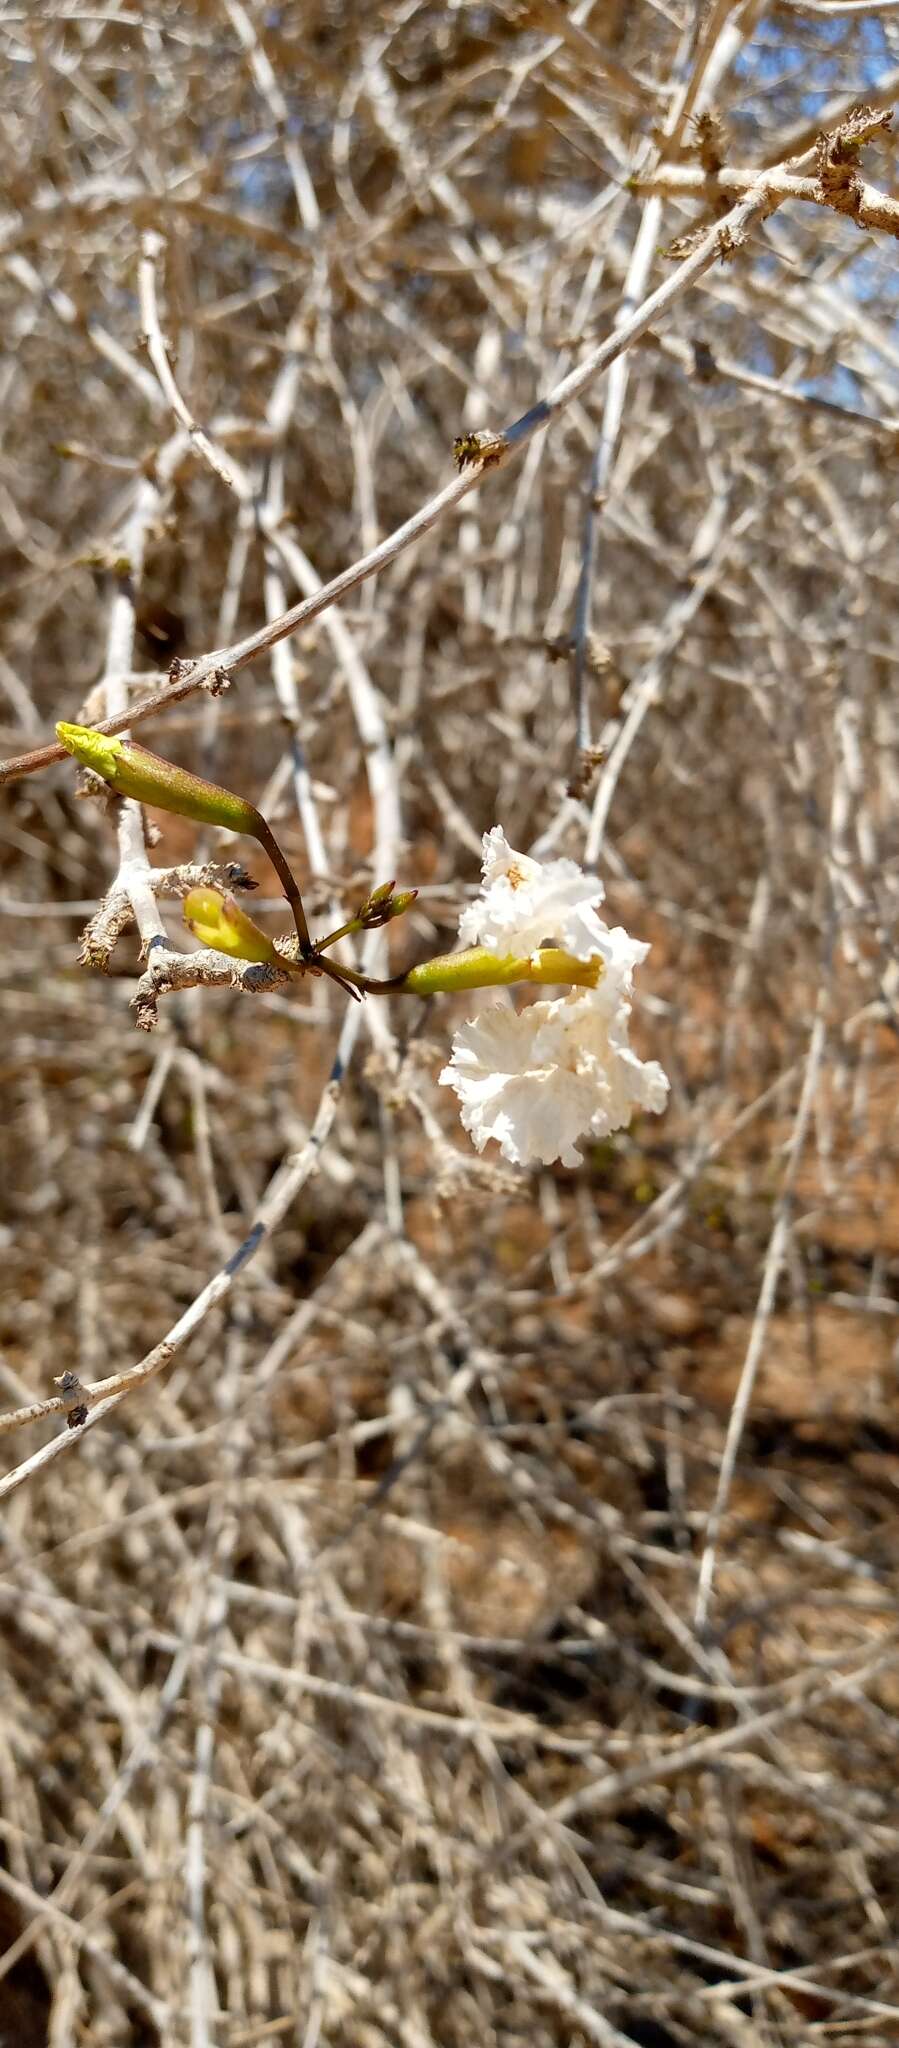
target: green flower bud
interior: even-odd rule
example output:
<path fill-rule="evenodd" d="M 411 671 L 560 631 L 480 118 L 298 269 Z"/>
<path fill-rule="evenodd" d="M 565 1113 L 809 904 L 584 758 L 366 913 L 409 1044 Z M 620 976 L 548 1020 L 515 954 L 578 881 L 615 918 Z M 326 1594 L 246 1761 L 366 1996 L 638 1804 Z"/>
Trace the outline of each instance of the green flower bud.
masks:
<path fill-rule="evenodd" d="M 189 892 L 183 904 L 184 921 L 200 943 L 237 958 L 270 964 L 290 972 L 290 964 L 283 959 L 266 933 L 245 913 L 232 896 L 207 886 L 201 886 Z"/>
<path fill-rule="evenodd" d="M 378 886 L 356 913 L 354 923 L 356 927 L 368 930 L 380 928 L 405 912 L 417 898 L 418 890 L 404 891 L 394 897 L 395 881 Z"/>
<path fill-rule="evenodd" d="M 259 813 L 245 800 L 152 753 L 135 742 L 76 725 L 57 723 L 57 738 L 80 763 L 102 779 L 119 794 L 198 821 L 257 836 Z"/>

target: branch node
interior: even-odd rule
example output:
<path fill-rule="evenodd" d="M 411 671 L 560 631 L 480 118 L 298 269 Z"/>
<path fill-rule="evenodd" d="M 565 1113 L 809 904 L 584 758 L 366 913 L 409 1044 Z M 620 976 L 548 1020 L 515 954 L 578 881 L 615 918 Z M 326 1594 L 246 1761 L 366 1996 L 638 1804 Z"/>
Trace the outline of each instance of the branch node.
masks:
<path fill-rule="evenodd" d="M 203 679 L 201 686 L 213 697 L 221 696 L 230 686 L 231 676 L 226 668 L 220 666 L 215 668 L 209 676 Z"/>
<path fill-rule="evenodd" d="M 455 438 L 453 445 L 453 456 L 457 469 L 461 472 L 467 467 L 478 464 L 485 468 L 501 463 L 508 451 L 508 443 L 504 434 L 485 429 L 467 432 Z"/>
<path fill-rule="evenodd" d="M 591 792 L 597 771 L 605 758 L 605 749 L 597 746 L 587 748 L 580 752 L 571 777 L 566 787 L 566 795 L 576 801 L 584 801 Z"/>
<path fill-rule="evenodd" d="M 823 202 L 839 213 L 858 219 L 864 198 L 864 184 L 859 174 L 858 159 L 862 146 L 891 125 L 892 110 L 878 111 L 861 104 L 836 129 L 819 135 L 816 147 L 816 167 Z"/>
<path fill-rule="evenodd" d="M 88 1417 L 88 1406 L 83 1397 L 85 1390 L 77 1374 L 71 1370 L 67 1370 L 59 1377 L 55 1378 L 53 1384 L 59 1388 L 66 1415 L 67 1427 L 73 1429 L 82 1426 Z"/>
<path fill-rule="evenodd" d="M 724 125 L 719 115 L 712 109 L 707 109 L 696 115 L 693 120 L 694 138 L 692 147 L 704 171 L 712 178 L 723 168 L 726 158 L 726 139 Z"/>

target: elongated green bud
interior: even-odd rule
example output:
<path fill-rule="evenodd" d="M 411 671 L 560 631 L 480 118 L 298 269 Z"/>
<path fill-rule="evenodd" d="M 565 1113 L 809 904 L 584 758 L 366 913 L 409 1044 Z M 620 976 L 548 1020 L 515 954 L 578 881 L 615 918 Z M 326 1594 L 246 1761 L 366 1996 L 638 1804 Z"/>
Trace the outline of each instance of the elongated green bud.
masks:
<path fill-rule="evenodd" d="M 58 739 L 79 762 L 101 778 L 119 794 L 202 823 L 217 825 L 235 832 L 258 836 L 259 813 L 246 800 L 152 753 L 140 744 L 76 725 L 59 723 L 56 728 Z"/>
<path fill-rule="evenodd" d="M 499 956 L 482 947 L 476 947 L 445 956 L 437 956 L 410 970 L 397 987 L 397 992 L 429 996 L 439 993 L 453 993 L 482 987 L 503 986 L 521 982 L 595 987 L 599 980 L 603 962 L 597 958 L 585 962 L 558 948 L 544 948 L 527 957 Z"/>

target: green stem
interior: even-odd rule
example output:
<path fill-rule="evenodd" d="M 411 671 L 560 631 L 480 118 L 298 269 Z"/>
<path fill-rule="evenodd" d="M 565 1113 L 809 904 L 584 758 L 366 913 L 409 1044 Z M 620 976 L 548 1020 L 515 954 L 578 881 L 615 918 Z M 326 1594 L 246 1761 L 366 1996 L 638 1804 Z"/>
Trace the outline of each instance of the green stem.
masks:
<path fill-rule="evenodd" d="M 300 892 L 289 865 L 265 819 L 253 806 L 248 805 L 247 810 L 254 820 L 252 828 L 247 828 L 263 847 L 281 881 L 284 893 L 292 912 L 300 946 L 301 956 L 305 959 L 312 954 L 313 948 Z"/>
<path fill-rule="evenodd" d="M 354 917 L 324 937 L 315 940 L 315 949 L 318 954 L 332 946 L 345 937 L 349 936 L 362 929 L 361 919 Z"/>

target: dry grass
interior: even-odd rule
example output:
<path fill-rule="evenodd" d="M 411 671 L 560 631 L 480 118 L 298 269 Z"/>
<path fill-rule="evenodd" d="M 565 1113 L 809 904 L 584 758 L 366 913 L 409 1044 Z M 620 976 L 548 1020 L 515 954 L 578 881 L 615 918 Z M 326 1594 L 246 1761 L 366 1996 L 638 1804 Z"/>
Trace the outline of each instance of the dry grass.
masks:
<path fill-rule="evenodd" d="M 414 914 L 378 941 L 395 965 L 451 944 L 487 826 L 600 866 L 611 919 L 653 942 L 635 1036 L 672 1076 L 671 1110 L 586 1153 L 582 1170 L 522 1176 L 473 1157 L 436 1078 L 462 1004 L 367 1004 L 349 1020 L 333 986 L 255 996 L 207 986 L 165 996 L 154 1036 L 133 1029 L 138 946 L 126 932 L 104 977 L 76 964 L 76 935 L 126 859 L 143 861 L 141 828 L 76 795 L 71 763 L 10 783 L 1 809 L 3 1405 L 43 1401 L 66 1370 L 88 1384 L 133 1369 L 175 1327 L 169 1364 L 83 1433 L 46 1421 L 3 1438 L 5 1468 L 61 1440 L 6 1501 L 0 1586 L 0 2043 L 3 2048 L 256 2048 L 693 2048 L 899 2040 L 894 1931 L 899 1894 L 896 1333 L 899 1232 L 895 945 L 897 868 L 895 269 L 891 243 L 835 215 L 822 155 L 796 173 L 823 189 L 787 198 L 576 400 L 376 577 L 241 670 L 225 695 L 187 694 L 140 737 L 259 802 L 294 859 L 314 924 L 393 873 L 422 890 Z M 685 190 L 661 165 L 777 166 L 865 98 L 890 104 L 899 43 L 888 9 L 829 22 L 788 7 L 677 6 L 381 7 L 163 5 L 11 11 L 1 25 L 7 210 L 0 232 L 2 358 L 0 735 L 8 756 L 45 741 L 55 720 L 137 707 L 177 657 L 231 646 L 371 548 L 451 480 L 454 436 L 515 421 L 666 277 L 734 196 Z M 159 816 L 152 864 L 245 857 L 282 929 L 274 877 L 253 850 Z M 889 200 L 894 163 L 885 131 L 864 151 L 864 176 Z"/>

